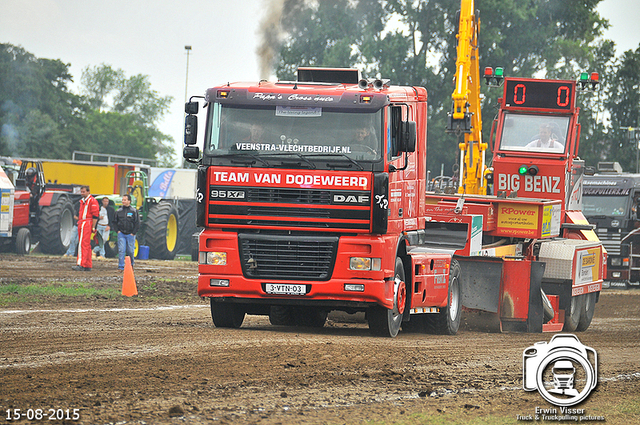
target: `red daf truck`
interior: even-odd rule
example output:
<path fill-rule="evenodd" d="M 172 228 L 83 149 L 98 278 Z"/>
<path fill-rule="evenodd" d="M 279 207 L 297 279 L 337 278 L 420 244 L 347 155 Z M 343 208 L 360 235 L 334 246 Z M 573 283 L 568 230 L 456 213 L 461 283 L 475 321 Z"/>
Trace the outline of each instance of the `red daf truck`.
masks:
<path fill-rule="evenodd" d="M 520 84 L 527 85 L 527 100 L 521 104 L 511 101 L 514 93 L 505 93 L 495 127 L 494 182 L 501 196 L 457 194 L 447 195 L 426 192 L 426 157 L 427 93 L 424 88 L 393 86 L 386 80 L 363 80 L 357 70 L 300 68 L 296 82 L 233 83 L 206 90 L 206 123 L 202 153 L 196 144 L 198 101 L 187 102 L 184 158 L 198 163 L 197 224 L 205 229 L 200 236 L 198 294 L 210 299 L 213 322 L 218 327 L 240 327 L 246 314 L 267 314 L 274 325 L 324 326 L 328 311 L 364 312 L 373 334 L 394 337 L 402 330 L 455 334 L 459 327 L 462 307 L 496 316 L 502 329 L 529 331 L 587 329 L 593 308 L 582 295 L 598 293 L 602 282 L 604 253 L 599 242 L 589 240 L 591 227 L 572 211 L 579 176 L 575 168 L 578 139 L 574 81 L 561 86 L 560 110 L 533 104 L 529 110 L 516 108 L 548 93 L 531 80 L 507 80 L 504 90 L 515 90 L 517 102 L 522 101 Z M 563 152 L 527 151 L 528 129 L 538 126 L 538 114 L 548 118 L 563 115 L 565 146 Z M 528 116 L 535 122 L 516 132 L 512 129 Z"/>

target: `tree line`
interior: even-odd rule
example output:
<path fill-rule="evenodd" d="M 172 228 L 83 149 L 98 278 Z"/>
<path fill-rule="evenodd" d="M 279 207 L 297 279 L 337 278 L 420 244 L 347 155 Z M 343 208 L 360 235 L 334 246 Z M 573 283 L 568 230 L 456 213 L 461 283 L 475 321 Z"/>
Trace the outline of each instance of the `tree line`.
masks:
<path fill-rule="evenodd" d="M 438 174 L 441 164 L 445 164 L 445 174 L 451 175 L 451 166 L 457 163 L 457 138 L 444 132 L 447 114 L 450 110 L 455 68 L 459 0 L 345 0 L 321 1 L 285 0 L 280 21 L 283 34 L 275 67 L 278 79 L 293 80 L 298 66 L 352 67 L 361 69 L 366 77 L 390 78 L 393 84 L 425 86 L 429 94 L 428 151 L 428 168 Z M 579 96 L 582 130 L 580 155 L 587 165 L 595 165 L 600 161 L 619 161 L 626 171 L 635 171 L 636 144 L 629 142 L 627 131 L 621 127 L 640 127 L 640 46 L 616 57 L 614 43 L 602 36 L 610 23 L 596 11 L 598 0 L 476 0 L 480 21 L 479 49 L 481 66 L 503 67 L 505 76 L 568 79 L 576 79 L 581 71 L 599 72 L 601 85 L 597 93 Z M 491 121 L 497 112 L 497 98 L 503 94 L 501 89 L 483 90 L 484 141 L 489 140 Z"/>
<path fill-rule="evenodd" d="M 164 166 L 173 166 L 174 160 L 173 138 L 159 131 L 157 125 L 167 111 L 172 100 L 171 96 L 161 96 L 151 88 L 149 77 L 145 75 L 126 76 L 124 71 L 105 64 L 83 69 L 79 94 L 73 93 L 68 87 L 74 80 L 69 71 L 70 65 L 58 60 L 38 58 L 21 47 L 10 44 L 0 44 L 0 156 L 59 159 L 70 159 L 74 150 L 156 159 Z"/>

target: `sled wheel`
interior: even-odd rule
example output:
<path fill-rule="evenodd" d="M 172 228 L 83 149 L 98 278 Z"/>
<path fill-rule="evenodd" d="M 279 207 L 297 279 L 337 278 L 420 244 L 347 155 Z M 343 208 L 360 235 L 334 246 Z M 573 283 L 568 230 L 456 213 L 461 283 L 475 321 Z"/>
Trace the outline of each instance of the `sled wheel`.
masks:
<path fill-rule="evenodd" d="M 571 296 L 569 304 L 569 308 L 565 312 L 565 317 L 563 329 L 564 332 L 575 332 L 577 329 L 581 319 L 581 314 L 583 307 L 584 299 L 580 296 Z"/>
<path fill-rule="evenodd" d="M 594 315 L 597 293 L 593 292 L 595 293 L 590 293 L 581 295 L 580 297 L 583 298 L 582 304 L 582 308 L 579 321 L 576 330 L 581 332 L 587 330 L 590 325 Z"/>

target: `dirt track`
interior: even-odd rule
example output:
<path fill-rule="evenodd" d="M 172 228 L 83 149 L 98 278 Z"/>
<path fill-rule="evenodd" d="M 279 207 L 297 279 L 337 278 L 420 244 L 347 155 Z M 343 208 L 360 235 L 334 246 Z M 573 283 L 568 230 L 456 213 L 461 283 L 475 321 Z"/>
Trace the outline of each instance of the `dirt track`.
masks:
<path fill-rule="evenodd" d="M 535 407 L 550 408 L 539 394 L 522 390 L 522 351 L 537 341 L 550 341 L 551 334 L 488 334 L 465 329 L 453 337 L 401 333 L 396 339 L 372 338 L 365 323 L 333 315 L 324 329 L 273 327 L 264 316 L 248 316 L 240 330 L 213 328 L 208 307 L 195 293 L 196 264 L 189 262 L 138 262 L 135 272 L 139 296 L 127 298 L 107 292 L 120 289 L 122 275 L 117 272 L 115 260 L 94 263 L 93 272 L 71 272 L 72 261 L 54 257 L 0 255 L 0 290 L 11 285 L 64 285 L 70 281 L 101 290 L 98 295 L 76 296 L 45 295 L 21 296 L 21 291 L 0 294 L 0 423 L 6 422 L 6 409 L 79 409 L 80 420 L 62 422 L 90 424 L 114 423 L 157 424 L 182 423 L 336 424 L 375 421 L 390 423 L 423 423 L 430 417 L 443 423 L 489 417 L 491 421 L 535 413 Z M 604 291 L 590 329 L 578 335 L 582 343 L 598 351 L 598 387 L 580 406 L 589 415 L 605 415 L 607 424 L 640 422 L 640 291 Z"/>

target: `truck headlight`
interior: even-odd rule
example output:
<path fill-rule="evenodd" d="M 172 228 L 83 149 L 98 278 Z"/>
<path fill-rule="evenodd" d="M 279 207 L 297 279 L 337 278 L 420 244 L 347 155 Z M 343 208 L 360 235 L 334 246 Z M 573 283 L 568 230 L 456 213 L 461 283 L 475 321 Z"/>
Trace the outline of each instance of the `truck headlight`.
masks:
<path fill-rule="evenodd" d="M 611 265 L 614 266 L 621 266 L 621 258 L 619 257 L 614 257 L 612 258 L 611 259 Z"/>
<path fill-rule="evenodd" d="M 227 252 L 209 252 L 199 251 L 199 264 L 216 265 L 227 265 Z"/>
<path fill-rule="evenodd" d="M 381 258 L 354 257 L 350 257 L 350 270 L 367 271 L 377 271 L 381 270 Z"/>

